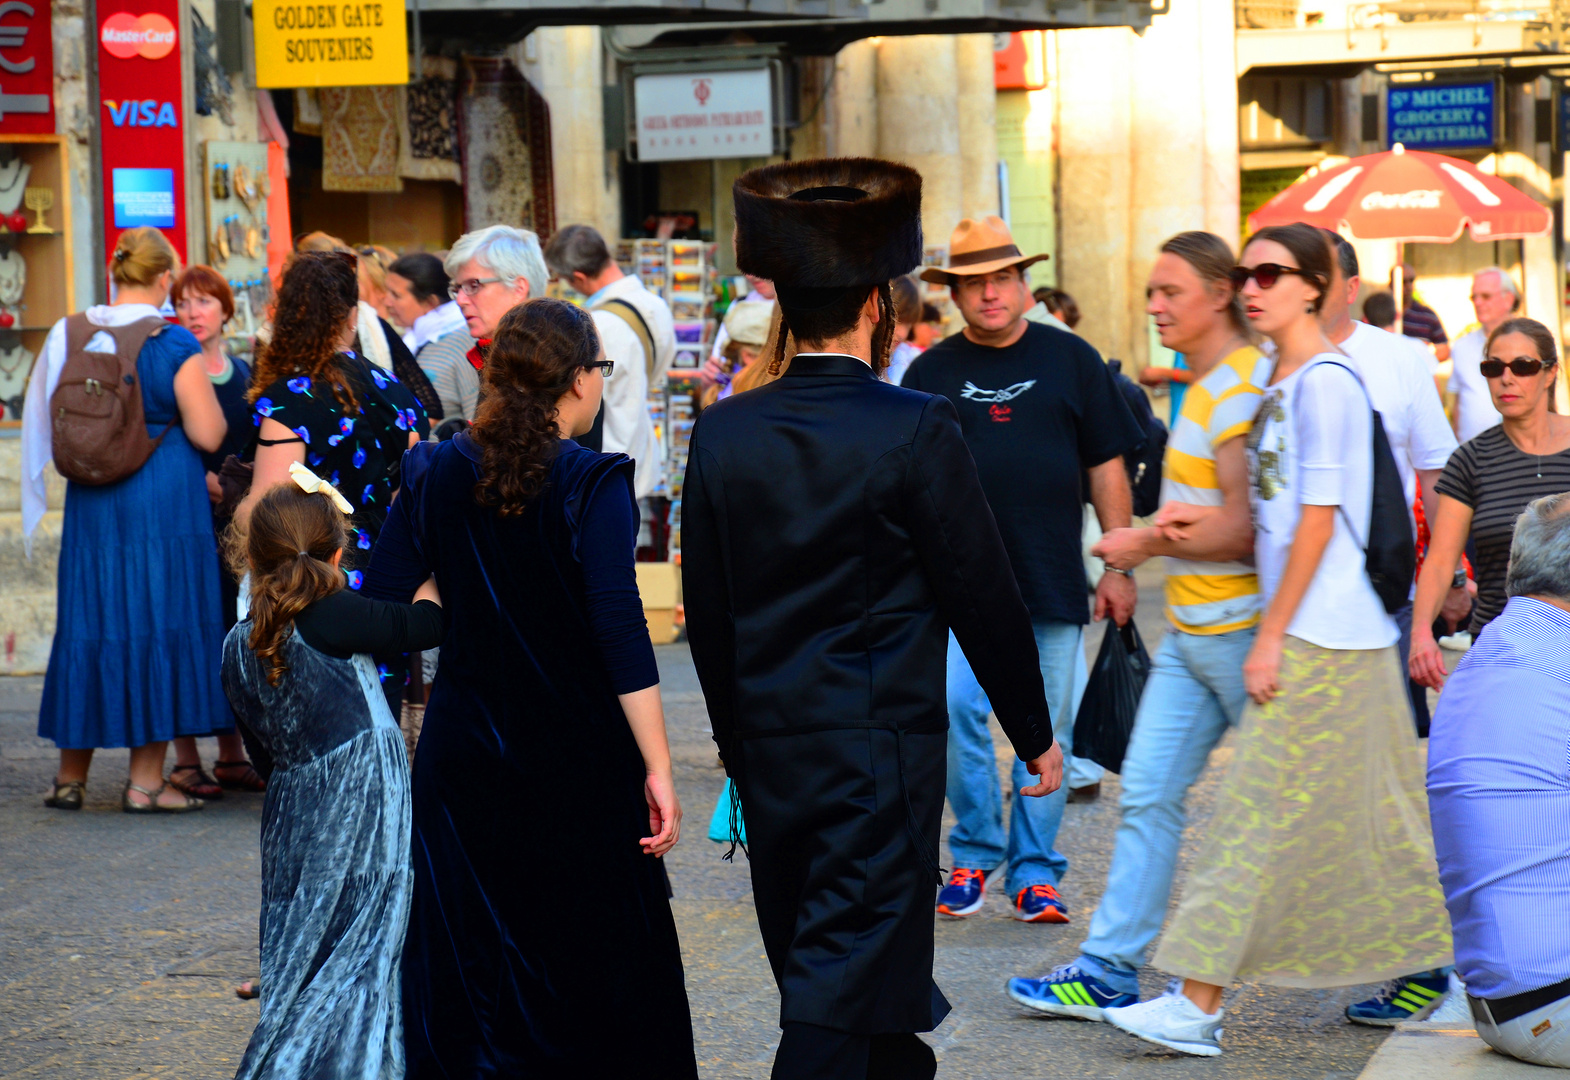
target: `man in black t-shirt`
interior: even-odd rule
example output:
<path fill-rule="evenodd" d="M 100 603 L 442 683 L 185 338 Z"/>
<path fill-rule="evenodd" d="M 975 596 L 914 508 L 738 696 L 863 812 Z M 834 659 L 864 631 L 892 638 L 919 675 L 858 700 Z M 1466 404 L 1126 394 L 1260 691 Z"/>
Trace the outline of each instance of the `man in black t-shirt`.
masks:
<path fill-rule="evenodd" d="M 917 357 L 901 382 L 906 387 L 947 397 L 954 405 L 1032 620 L 1056 738 L 1064 748 L 1072 746 L 1075 672 L 1082 665 L 1087 585 L 1081 546 L 1084 502 L 1081 475 L 1089 475 L 1089 498 L 1105 531 L 1130 524 L 1131 497 L 1122 457 L 1146 438 L 1096 350 L 1076 335 L 1023 319 L 1033 301 L 1023 270 L 1046 256 L 1023 257 L 1000 218 L 962 221 L 951 239 L 949 265 L 924 271 L 923 279 L 949 285 L 967 327 Z M 1009 829 L 1005 836 L 994 749 L 987 721 L 990 705 L 957 643 L 951 637 L 948 661 L 949 757 L 947 796 L 958 819 L 949 839 L 953 869 L 936 910 L 957 918 L 981 910 L 987 876 L 1005 863 L 1015 917 L 1028 922 L 1068 922 L 1068 912 L 1056 889 L 1068 863 L 1053 847 L 1064 809 L 1067 785 L 1044 799 L 1015 799 Z M 1137 594 L 1131 576 L 1109 569 L 1096 588 L 1095 614 L 1125 624 L 1133 612 Z M 1032 781 L 1016 767 L 1015 791 Z"/>

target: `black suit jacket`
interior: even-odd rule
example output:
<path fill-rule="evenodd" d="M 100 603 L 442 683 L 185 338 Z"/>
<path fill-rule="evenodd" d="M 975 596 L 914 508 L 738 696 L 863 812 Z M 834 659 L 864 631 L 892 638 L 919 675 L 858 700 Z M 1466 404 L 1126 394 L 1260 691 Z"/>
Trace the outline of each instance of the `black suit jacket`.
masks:
<path fill-rule="evenodd" d="M 738 739 L 858 727 L 945 731 L 947 630 L 952 628 L 1018 756 L 1028 761 L 1049 750 L 1053 739 L 1032 625 L 951 403 L 947 399 L 884 383 L 854 356 L 799 354 L 779 381 L 720 402 L 703 412 L 692 435 L 682 502 L 681 544 L 687 629 L 716 740 L 730 770 L 739 765 Z"/>

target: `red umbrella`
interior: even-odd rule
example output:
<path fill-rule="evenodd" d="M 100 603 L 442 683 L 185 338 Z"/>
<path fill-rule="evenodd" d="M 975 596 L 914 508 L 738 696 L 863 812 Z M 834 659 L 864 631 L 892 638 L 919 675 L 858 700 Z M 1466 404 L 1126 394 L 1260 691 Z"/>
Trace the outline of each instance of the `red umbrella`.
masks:
<path fill-rule="evenodd" d="M 1335 231 L 1347 230 L 1353 238 L 1442 243 L 1454 242 L 1468 226 L 1475 240 L 1513 239 L 1546 234 L 1553 225 L 1550 211 L 1517 189 L 1466 161 L 1432 153 L 1405 150 L 1399 143 L 1391 151 L 1358 157 L 1294 183 L 1248 217 L 1250 230 L 1301 221 Z"/>

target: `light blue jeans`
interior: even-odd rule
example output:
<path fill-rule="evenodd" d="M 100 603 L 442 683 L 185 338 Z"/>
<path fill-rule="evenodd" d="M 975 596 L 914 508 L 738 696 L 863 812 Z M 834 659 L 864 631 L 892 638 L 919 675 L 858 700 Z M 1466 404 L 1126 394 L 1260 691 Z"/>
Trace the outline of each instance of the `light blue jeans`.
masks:
<path fill-rule="evenodd" d="M 1034 884 L 1058 884 L 1069 864 L 1053 847 L 1065 808 L 1067 782 L 1051 795 L 1039 798 L 1019 796 L 1018 789 L 1037 782 L 1016 757 L 1012 769 L 1013 806 L 1007 834 L 1002 823 L 1002 800 L 995 749 L 988 721 L 991 707 L 959 645 L 951 633 L 947 664 L 947 693 L 949 717 L 947 796 L 957 820 L 948 840 L 953 867 L 991 871 L 1007 862 L 1007 892 L 1011 898 Z M 1071 748 L 1074 714 L 1087 679 L 1082 626 L 1046 621 L 1035 625 L 1040 666 L 1056 739 L 1061 747 Z M 1072 766 L 1070 756 L 1065 753 L 1065 781 Z"/>
<path fill-rule="evenodd" d="M 1238 724 L 1247 700 L 1241 668 L 1255 638 L 1254 628 L 1217 635 L 1194 635 L 1168 628 L 1160 641 L 1145 688 L 1122 771 L 1121 813 L 1106 890 L 1091 920 L 1089 934 L 1081 949 L 1080 966 L 1120 992 L 1138 994 L 1137 972 L 1166 915 L 1185 818 L 1185 797 L 1228 727 Z"/>

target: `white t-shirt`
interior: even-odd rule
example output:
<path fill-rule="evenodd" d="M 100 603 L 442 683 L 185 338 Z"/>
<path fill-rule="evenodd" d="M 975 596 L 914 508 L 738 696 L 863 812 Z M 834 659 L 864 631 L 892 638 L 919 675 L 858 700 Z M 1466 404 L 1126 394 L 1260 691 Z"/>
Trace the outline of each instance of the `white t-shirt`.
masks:
<path fill-rule="evenodd" d="M 1501 423 L 1503 418 L 1494 406 L 1487 382 L 1479 370 L 1488 336 L 1480 326 L 1458 338 L 1452 345 L 1451 356 L 1453 367 L 1448 389 L 1457 395 L 1458 433 L 1461 442 L 1468 442 L 1477 435 Z"/>
<path fill-rule="evenodd" d="M 1267 389 L 1247 444 L 1251 494 L 1256 530 L 1255 552 L 1262 598 L 1267 608 L 1279 587 L 1304 504 L 1341 507 L 1334 517 L 1334 532 L 1287 632 L 1324 649 L 1382 649 L 1395 643 L 1400 633 L 1369 582 L 1364 565 L 1363 538 L 1368 535 L 1372 497 L 1372 426 L 1368 398 L 1349 369 L 1324 363 L 1346 364 L 1346 357 L 1326 352 Z"/>

